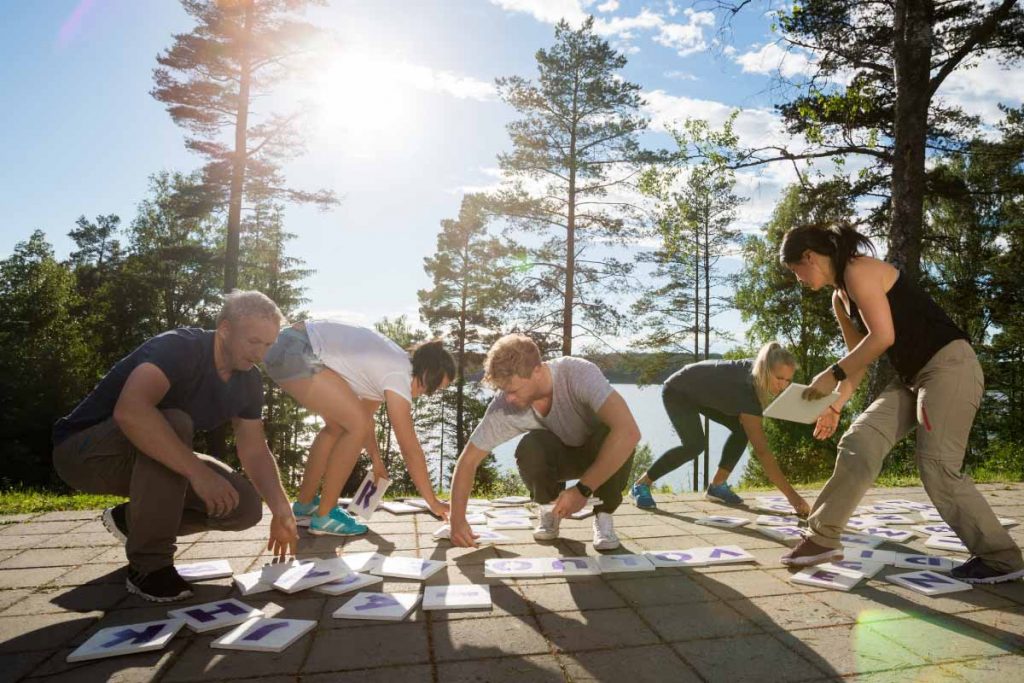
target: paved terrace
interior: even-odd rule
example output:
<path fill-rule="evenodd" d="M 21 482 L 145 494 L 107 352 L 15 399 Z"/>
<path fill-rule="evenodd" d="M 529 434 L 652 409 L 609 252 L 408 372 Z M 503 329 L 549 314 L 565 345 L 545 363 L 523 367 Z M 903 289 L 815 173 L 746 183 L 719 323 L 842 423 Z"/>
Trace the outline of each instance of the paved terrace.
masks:
<path fill-rule="evenodd" d="M 884 581 L 892 567 L 848 593 L 797 586 L 787 581 L 790 572 L 777 563 L 785 547 L 749 529 L 725 530 L 693 524 L 694 516 L 731 510 L 691 495 L 661 496 L 657 513 L 642 512 L 627 502 L 615 516 L 626 553 L 721 544 L 739 544 L 757 557 L 759 565 L 738 565 L 581 578 L 501 581 L 482 577 L 485 558 L 592 554 L 590 519 L 564 523 L 562 540 L 536 544 L 526 531 L 504 532 L 522 539 L 522 544 L 471 550 L 436 543 L 429 535 L 439 524 L 427 515 L 400 516 L 377 513 L 368 536 L 351 540 L 302 536 L 300 558 L 370 550 L 447 560 L 448 567 L 426 583 L 489 583 L 492 587 L 492 612 L 414 612 L 402 623 L 333 620 L 330 613 L 352 596 L 330 597 L 309 591 L 288 595 L 272 591 L 242 599 L 274 616 L 319 620 L 318 627 L 278 655 L 210 649 L 214 635 L 197 635 L 183 628 L 164 651 L 72 664 L 64 662 L 68 653 L 99 628 L 165 618 L 168 607 L 153 606 L 124 591 L 123 550 L 103 528 L 97 510 L 0 517 L 0 680 L 157 680 L 165 682 L 230 680 L 346 682 L 491 681 L 539 682 L 556 681 L 808 681 L 841 679 L 863 681 L 1013 681 L 1024 672 L 1024 581 L 930 598 Z M 261 526 L 241 533 L 211 532 L 182 539 L 177 558 L 183 561 L 228 557 L 236 573 L 257 568 L 265 561 L 266 518 Z M 1024 521 L 1024 484 L 980 486 L 999 515 Z M 198 584 L 191 605 L 235 595 L 230 578 Z M 921 488 L 871 489 L 865 503 L 898 497 L 926 501 Z M 417 591 L 419 582 L 385 580 L 382 591 Z M 1024 524 L 1011 529 L 1017 543 L 1024 546 Z M 904 546 L 924 553 L 923 538 Z"/>

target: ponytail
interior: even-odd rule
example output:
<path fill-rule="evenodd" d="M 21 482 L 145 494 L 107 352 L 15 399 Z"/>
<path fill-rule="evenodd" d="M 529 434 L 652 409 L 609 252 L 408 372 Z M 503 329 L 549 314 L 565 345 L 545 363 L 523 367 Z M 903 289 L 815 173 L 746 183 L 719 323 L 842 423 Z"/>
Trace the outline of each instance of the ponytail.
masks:
<path fill-rule="evenodd" d="M 766 407 L 771 401 L 773 397 L 769 389 L 772 370 L 779 365 L 784 365 L 796 368 L 797 364 L 794 356 L 776 341 L 772 341 L 763 345 L 755 358 L 752 369 L 752 374 L 755 391 L 762 407 Z"/>
<path fill-rule="evenodd" d="M 847 265 L 854 257 L 867 254 L 875 255 L 875 249 L 870 240 L 846 223 L 834 223 L 829 225 L 811 224 L 799 226 L 788 231 L 784 236 L 780 247 L 779 258 L 783 266 L 799 262 L 805 251 L 809 250 L 828 257 L 832 264 L 837 288 L 846 289 L 843 277 Z"/>

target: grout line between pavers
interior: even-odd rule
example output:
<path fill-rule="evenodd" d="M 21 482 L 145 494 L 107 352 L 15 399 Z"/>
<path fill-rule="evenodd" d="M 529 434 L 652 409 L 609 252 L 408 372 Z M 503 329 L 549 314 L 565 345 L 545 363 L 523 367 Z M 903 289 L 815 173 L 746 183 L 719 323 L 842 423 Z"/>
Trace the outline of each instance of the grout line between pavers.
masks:
<path fill-rule="evenodd" d="M 424 614 L 424 623 L 426 630 L 426 634 L 428 653 L 427 651 L 431 678 L 432 683 L 438 683 L 439 679 L 438 672 L 438 668 L 434 646 L 432 625 L 433 623 L 433 616 L 429 610 L 424 610 L 422 604 L 423 599 L 422 593 L 418 607 Z M 412 518 L 414 534 L 419 540 L 420 533 L 418 515 L 413 514 Z M 419 542 L 417 539 L 417 546 L 415 549 L 416 557 L 423 559 L 422 550 L 419 546 Z M 426 586 L 425 581 L 421 583 L 421 589 L 425 594 Z M 445 561 L 447 573 L 447 557 Z"/>
<path fill-rule="evenodd" d="M 623 602 L 635 615 L 670 652 L 687 668 L 702 681 L 707 682 L 707 680 L 681 653 L 671 646 L 671 642 L 664 638 L 660 632 L 654 627 L 652 623 L 641 614 L 636 605 L 632 604 L 622 593 L 614 588 L 614 583 L 602 575 L 598 577 L 607 585 L 609 589 L 619 597 Z M 716 596 L 714 597 L 720 601 L 722 600 Z"/>
<path fill-rule="evenodd" d="M 567 683 L 572 683 L 572 679 L 568 672 L 567 667 L 561 656 L 561 652 L 545 632 L 542 626 L 537 612 L 532 601 L 527 597 L 519 580 L 515 578 L 511 579 L 514 589 L 524 601 L 528 614 L 533 620 L 536 631 L 544 640 L 548 647 L 548 651 L 555 659 L 563 676 L 563 680 Z"/>

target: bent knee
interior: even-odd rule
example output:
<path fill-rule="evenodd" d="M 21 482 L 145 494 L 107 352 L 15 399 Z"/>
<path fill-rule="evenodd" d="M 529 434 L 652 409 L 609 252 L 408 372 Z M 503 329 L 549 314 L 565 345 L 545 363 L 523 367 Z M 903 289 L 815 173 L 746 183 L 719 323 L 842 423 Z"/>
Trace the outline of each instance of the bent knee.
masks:
<path fill-rule="evenodd" d="M 257 525 L 261 521 L 263 514 L 262 500 L 254 489 L 249 484 L 250 490 L 239 490 L 239 502 L 235 509 L 223 520 L 224 524 L 223 528 L 227 530 L 241 531 Z"/>

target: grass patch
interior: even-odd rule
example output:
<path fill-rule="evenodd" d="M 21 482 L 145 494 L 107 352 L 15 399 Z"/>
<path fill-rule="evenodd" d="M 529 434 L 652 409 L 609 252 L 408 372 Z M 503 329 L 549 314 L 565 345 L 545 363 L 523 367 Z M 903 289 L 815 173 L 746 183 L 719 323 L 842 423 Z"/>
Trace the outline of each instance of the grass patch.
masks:
<path fill-rule="evenodd" d="M 9 489 L 0 492 L 0 514 L 8 515 L 57 511 L 102 509 L 126 501 L 123 497 L 117 496 L 59 492 L 40 489 L 25 489 L 21 490 Z"/>

